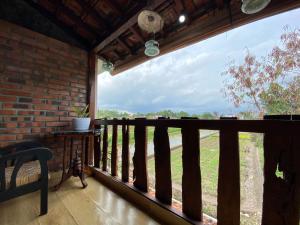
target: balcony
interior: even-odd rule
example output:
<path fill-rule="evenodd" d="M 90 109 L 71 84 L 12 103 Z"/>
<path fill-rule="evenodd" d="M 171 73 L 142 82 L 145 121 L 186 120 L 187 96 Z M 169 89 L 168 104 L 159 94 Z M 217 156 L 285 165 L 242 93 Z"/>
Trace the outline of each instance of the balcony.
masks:
<path fill-rule="evenodd" d="M 79 189 L 79 180 L 70 180 L 62 186 L 58 192 L 49 192 L 49 215 L 38 217 L 37 195 L 33 194 L 0 203 L 0 224 L 7 224 L 132 224 L 206 224 L 239 225 L 241 208 L 240 149 L 238 136 L 239 132 L 259 133 L 263 135 L 264 163 L 264 175 L 262 217 L 262 225 L 299 225 L 300 205 L 300 122 L 299 117 L 248 121 L 231 119 L 211 120 L 185 119 L 176 120 L 172 119 L 148 120 L 144 119 L 96 120 L 97 100 L 97 75 L 105 69 L 109 70 L 114 62 L 114 75 L 148 60 L 144 53 L 145 42 L 154 36 L 139 29 L 137 19 L 142 10 L 151 9 L 165 16 L 166 29 L 156 35 L 162 55 L 250 22 L 300 7 L 300 0 L 274 0 L 262 11 L 251 15 L 241 12 L 241 0 L 193 1 L 167 0 L 139 1 L 107 0 L 102 1 L 16 0 L 1 0 L 0 8 L 0 148 L 20 142 L 39 139 L 48 144 L 54 155 L 48 166 L 51 171 L 62 170 L 64 141 L 53 137 L 53 132 L 71 130 L 72 119 L 76 117 L 73 106 L 84 107 L 89 104 L 89 115 L 93 121 L 94 128 L 102 130 L 101 136 L 86 144 L 89 150 L 85 164 L 81 169 L 90 175 L 87 189 Z M 217 219 L 212 219 L 204 215 L 203 205 L 200 154 L 201 149 L 199 131 L 210 130 L 219 132 L 219 156 L 217 194 Z M 170 137 L 168 131 L 172 128 L 180 129 L 182 143 L 182 163 L 181 202 L 175 202 L 171 166 Z M 147 165 L 147 141 L 152 142 L 154 153 L 154 180 L 151 188 Z M 186 24 L 178 25 L 178 19 L 183 11 L 190 17 Z M 148 140 L 147 132 L 149 128 L 154 129 L 154 140 Z M 83 153 L 84 143 L 75 143 L 77 152 Z M 5 187 L 3 169 L 1 175 L 1 193 Z M 283 178 L 276 175 L 277 169 L 283 173 Z M 130 138 L 133 139 L 134 146 L 130 148 Z M 120 146 L 118 142 L 118 131 L 121 138 Z M 108 141 L 111 134 L 111 146 Z"/>

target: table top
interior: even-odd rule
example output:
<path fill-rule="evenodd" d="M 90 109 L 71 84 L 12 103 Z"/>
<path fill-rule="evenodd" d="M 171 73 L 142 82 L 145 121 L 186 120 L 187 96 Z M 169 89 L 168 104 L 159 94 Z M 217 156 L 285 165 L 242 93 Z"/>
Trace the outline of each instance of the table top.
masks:
<path fill-rule="evenodd" d="M 51 133 L 55 136 L 69 136 L 74 135 L 83 136 L 87 136 L 91 135 L 95 136 L 100 135 L 101 131 L 100 129 L 92 129 L 88 130 L 71 130 L 55 131 Z"/>

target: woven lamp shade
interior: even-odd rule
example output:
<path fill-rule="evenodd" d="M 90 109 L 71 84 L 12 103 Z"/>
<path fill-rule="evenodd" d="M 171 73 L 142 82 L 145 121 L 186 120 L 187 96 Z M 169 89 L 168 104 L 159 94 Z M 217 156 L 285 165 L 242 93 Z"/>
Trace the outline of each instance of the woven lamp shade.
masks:
<path fill-rule="evenodd" d="M 162 18 L 158 13 L 148 10 L 144 10 L 139 14 L 138 19 L 138 24 L 141 29 L 149 33 L 156 33 L 160 31 L 163 27 L 164 23 Z"/>

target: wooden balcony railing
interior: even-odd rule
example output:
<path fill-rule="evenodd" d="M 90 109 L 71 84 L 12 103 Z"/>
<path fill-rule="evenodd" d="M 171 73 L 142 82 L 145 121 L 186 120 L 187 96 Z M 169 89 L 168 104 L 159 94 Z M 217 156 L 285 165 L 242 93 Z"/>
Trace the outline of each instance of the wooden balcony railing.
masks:
<path fill-rule="evenodd" d="M 264 183 L 262 225 L 299 225 L 300 203 L 300 120 L 254 120 L 250 121 L 230 119 L 218 120 L 178 119 L 168 119 L 148 120 L 144 119 L 126 120 L 115 120 L 94 120 L 95 127 L 103 129 L 102 142 L 99 137 L 95 142 L 94 155 L 94 167 L 107 172 L 108 136 L 108 126 L 112 126 L 111 172 L 111 176 L 116 176 L 118 171 L 118 159 L 121 159 L 121 182 L 128 182 L 130 170 L 129 147 L 129 128 L 134 127 L 135 150 L 133 156 L 133 186 L 145 194 L 148 192 L 147 155 L 147 127 L 155 127 L 154 136 L 155 178 L 155 193 L 156 201 L 171 206 L 172 202 L 172 191 L 170 145 L 168 131 L 169 127 L 181 128 L 182 138 L 182 166 L 183 170 L 182 181 L 182 211 L 184 216 L 194 221 L 202 221 L 202 198 L 201 183 L 199 130 L 216 130 L 220 132 L 219 144 L 220 143 L 217 208 L 217 219 L 219 225 L 240 225 L 240 168 L 238 132 L 264 133 Z M 122 126 L 122 148 L 121 157 L 118 157 L 117 140 L 118 126 Z M 276 176 L 277 167 L 285 174 L 283 179 Z M 102 165 L 100 169 L 100 160 Z"/>

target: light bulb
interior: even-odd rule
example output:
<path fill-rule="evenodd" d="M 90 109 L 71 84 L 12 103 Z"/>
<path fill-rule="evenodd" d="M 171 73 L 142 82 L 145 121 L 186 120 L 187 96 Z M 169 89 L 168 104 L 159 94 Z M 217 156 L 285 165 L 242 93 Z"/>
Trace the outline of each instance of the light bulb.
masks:
<path fill-rule="evenodd" d="M 179 16 L 179 21 L 180 23 L 184 23 L 186 19 L 186 16 L 182 14 L 182 15 Z"/>

